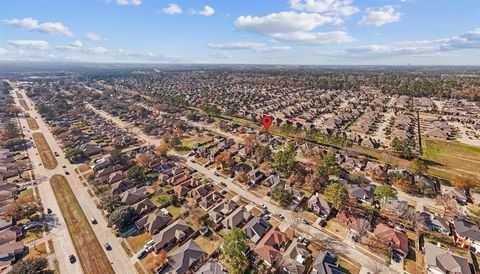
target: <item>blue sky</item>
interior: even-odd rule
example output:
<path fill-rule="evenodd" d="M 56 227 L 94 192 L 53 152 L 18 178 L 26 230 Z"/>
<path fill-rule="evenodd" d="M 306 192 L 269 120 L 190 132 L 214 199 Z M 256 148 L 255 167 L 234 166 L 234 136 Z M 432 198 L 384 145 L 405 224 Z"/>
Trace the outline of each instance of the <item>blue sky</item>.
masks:
<path fill-rule="evenodd" d="M 0 4 L 0 60 L 86 61 L 91 62 L 204 63 L 302 64 L 316 65 L 347 64 L 351 65 L 374 64 L 404 65 L 408 64 L 431 65 L 480 65 L 480 1 L 475 0 L 259 0 L 55 0 L 2 0 Z"/>

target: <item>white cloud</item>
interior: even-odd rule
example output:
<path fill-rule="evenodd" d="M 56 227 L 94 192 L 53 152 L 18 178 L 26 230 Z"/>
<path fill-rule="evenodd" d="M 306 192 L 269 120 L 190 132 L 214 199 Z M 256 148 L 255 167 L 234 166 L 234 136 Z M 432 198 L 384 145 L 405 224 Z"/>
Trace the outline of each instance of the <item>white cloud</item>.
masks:
<path fill-rule="evenodd" d="M 338 16 L 350 16 L 358 12 L 360 10 L 356 6 L 352 5 L 353 0 L 290 0 L 290 4 L 291 8 L 302 11 L 314 13 L 323 13 L 330 14 Z"/>
<path fill-rule="evenodd" d="M 143 2 L 140 0 L 118 0 L 115 2 L 119 5 L 127 5 L 138 6 Z"/>
<path fill-rule="evenodd" d="M 0 48 L 0 56 L 3 56 L 7 54 L 8 52 L 6 49 L 2 48 Z"/>
<path fill-rule="evenodd" d="M 44 33 L 55 34 L 62 34 L 70 37 L 74 35 L 66 26 L 59 22 L 52 22 L 38 23 L 38 21 L 32 18 L 25 18 L 21 19 L 17 19 L 3 20 L 2 22 L 5 24 L 17 26 L 23 28 L 23 29 L 34 30 Z"/>
<path fill-rule="evenodd" d="M 168 7 L 164 8 L 163 7 L 163 12 L 166 14 L 172 15 L 177 14 L 181 14 L 182 12 L 182 11 L 181 7 L 176 4 L 172 4 L 174 3 L 168 5 Z"/>
<path fill-rule="evenodd" d="M 47 41 L 41 40 L 7 40 L 7 43 L 13 46 L 18 47 L 24 47 L 36 49 L 41 50 L 45 50 L 49 48 L 49 44 Z"/>
<path fill-rule="evenodd" d="M 230 49 L 228 50 L 235 49 L 256 49 L 261 48 L 266 46 L 266 45 L 262 43 L 250 42 L 236 42 L 232 43 L 224 43 L 222 44 L 210 43 L 206 45 L 210 48 L 219 49 Z"/>
<path fill-rule="evenodd" d="M 95 33 L 86 33 L 85 36 L 88 40 L 93 41 L 105 40 L 105 38 L 100 35 L 99 35 Z"/>
<path fill-rule="evenodd" d="M 393 6 L 389 5 L 378 9 L 370 9 L 372 8 L 367 9 L 367 14 L 360 20 L 359 25 L 362 26 L 367 26 L 372 25 L 378 27 L 383 25 L 400 21 L 402 15 L 400 12 L 396 12 Z"/>
<path fill-rule="evenodd" d="M 85 48 L 86 52 L 97 54 L 104 54 L 108 52 L 108 49 L 107 49 L 103 47 L 88 47 L 90 48 Z"/>
<path fill-rule="evenodd" d="M 199 11 L 198 14 L 205 16 L 210 16 L 214 14 L 215 12 L 215 10 L 211 7 L 207 5 L 205 6 L 204 6 L 203 10 Z"/>
<path fill-rule="evenodd" d="M 210 54 L 212 55 L 212 56 L 218 59 L 229 59 L 233 57 L 232 55 L 226 52 L 215 52 Z"/>
<path fill-rule="evenodd" d="M 341 54 L 347 57 L 368 58 L 390 56 L 402 56 L 406 55 L 410 56 L 414 55 L 437 54 L 448 51 L 471 49 L 480 49 L 480 29 L 477 29 L 449 38 L 430 40 L 404 41 L 385 45 L 378 45 L 376 44 L 353 48 L 348 49 Z"/>
<path fill-rule="evenodd" d="M 279 12 L 281 13 L 273 13 L 263 17 L 245 16 L 238 17 L 235 23 L 236 28 L 243 31 L 249 32 L 271 37 L 278 41 L 296 43 L 326 44 L 327 43 L 342 43 L 351 42 L 354 40 L 346 31 L 320 32 L 315 32 L 314 29 L 327 23 L 334 24 L 338 23 L 337 18 L 313 13 Z"/>
<path fill-rule="evenodd" d="M 213 49 L 234 50 L 251 50 L 257 52 L 278 52 L 290 50 L 290 46 L 276 46 L 272 47 L 265 45 L 267 44 L 252 42 L 235 42 L 233 43 L 221 43 L 217 44 L 215 43 L 211 43 L 207 44 L 208 47 Z"/>

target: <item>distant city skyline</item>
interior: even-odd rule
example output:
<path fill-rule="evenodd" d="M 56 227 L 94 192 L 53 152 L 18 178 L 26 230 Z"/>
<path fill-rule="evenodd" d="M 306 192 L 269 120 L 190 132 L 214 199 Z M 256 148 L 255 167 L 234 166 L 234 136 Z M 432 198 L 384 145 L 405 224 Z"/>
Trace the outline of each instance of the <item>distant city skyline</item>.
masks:
<path fill-rule="evenodd" d="M 255 64 L 342 65 L 480 65 L 480 1 L 468 0 L 373 0 L 369 1 L 347 0 L 248 0 L 229 1 L 211 0 L 206 1 L 190 0 L 78 0 L 64 1 L 4 0 L 0 6 L 0 61 L 48 61 L 146 63 L 190 63 Z"/>

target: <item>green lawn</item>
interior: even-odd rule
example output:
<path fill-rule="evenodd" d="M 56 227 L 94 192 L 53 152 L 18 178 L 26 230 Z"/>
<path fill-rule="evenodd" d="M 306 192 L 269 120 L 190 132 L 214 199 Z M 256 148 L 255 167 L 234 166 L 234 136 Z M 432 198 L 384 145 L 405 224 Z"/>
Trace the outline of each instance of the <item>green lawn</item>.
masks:
<path fill-rule="evenodd" d="M 23 191 L 18 194 L 18 198 L 23 197 L 33 197 L 34 193 L 33 195 L 33 188 L 29 188 Z"/>
<path fill-rule="evenodd" d="M 167 207 L 167 209 L 169 212 L 173 217 L 173 218 L 177 218 L 175 217 L 182 215 L 184 211 L 182 207 L 179 207 L 171 205 L 172 206 Z"/>
<path fill-rule="evenodd" d="M 151 199 L 152 203 L 156 205 L 158 207 L 162 207 L 170 201 L 170 196 L 167 194 L 159 194 Z"/>

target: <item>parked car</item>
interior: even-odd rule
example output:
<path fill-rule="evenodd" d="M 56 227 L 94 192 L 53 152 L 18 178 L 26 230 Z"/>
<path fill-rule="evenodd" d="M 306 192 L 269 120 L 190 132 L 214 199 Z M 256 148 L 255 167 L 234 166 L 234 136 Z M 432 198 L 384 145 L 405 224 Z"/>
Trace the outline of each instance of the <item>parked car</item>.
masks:
<path fill-rule="evenodd" d="M 137 255 L 137 259 L 140 259 L 146 256 L 148 252 L 144 249 L 145 250 L 143 250 Z"/>
<path fill-rule="evenodd" d="M 47 214 L 51 214 L 52 212 L 53 211 L 49 208 L 47 208 Z"/>
<path fill-rule="evenodd" d="M 65 171 L 65 173 L 66 175 L 70 175 L 69 171 Z"/>
<path fill-rule="evenodd" d="M 59 157 L 59 153 L 58 152 L 54 152 L 55 156 L 58 157 Z"/>
<path fill-rule="evenodd" d="M 109 244 L 110 243 L 105 243 L 104 246 L 106 250 L 110 251 L 112 248 Z"/>
<path fill-rule="evenodd" d="M 23 228 L 26 230 L 32 229 L 40 225 L 40 223 L 34 221 L 27 223 Z"/>
<path fill-rule="evenodd" d="M 72 253 L 69 257 L 70 264 L 71 262 L 72 264 L 76 262 L 76 258 Z"/>
<path fill-rule="evenodd" d="M 154 240 L 150 240 L 144 245 L 144 249 L 148 248 L 149 247 L 154 245 Z"/>

